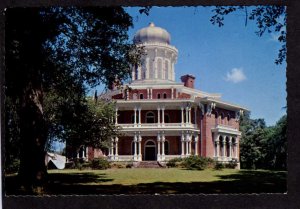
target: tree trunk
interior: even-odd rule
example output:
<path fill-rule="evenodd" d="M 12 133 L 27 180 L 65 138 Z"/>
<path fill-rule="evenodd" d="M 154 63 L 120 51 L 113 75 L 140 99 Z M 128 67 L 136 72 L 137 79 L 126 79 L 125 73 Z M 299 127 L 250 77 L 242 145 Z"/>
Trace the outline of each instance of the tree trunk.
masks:
<path fill-rule="evenodd" d="M 45 162 L 45 145 L 46 141 L 45 122 L 43 116 L 43 112 L 41 108 L 42 107 L 40 102 L 42 98 L 41 93 L 39 94 L 28 93 L 26 97 L 26 92 L 23 98 L 22 105 L 20 112 L 20 132 L 21 150 L 19 176 L 20 184 L 24 187 L 26 193 L 35 193 L 43 188 L 43 187 L 47 173 Z"/>

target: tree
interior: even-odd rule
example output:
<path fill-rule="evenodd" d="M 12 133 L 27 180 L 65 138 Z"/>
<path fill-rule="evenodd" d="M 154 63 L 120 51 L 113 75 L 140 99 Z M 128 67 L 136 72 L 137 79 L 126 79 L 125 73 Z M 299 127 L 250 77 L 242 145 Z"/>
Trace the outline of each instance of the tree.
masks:
<path fill-rule="evenodd" d="M 74 136 L 80 133 L 80 136 L 87 134 L 80 132 L 80 128 L 86 128 L 83 123 L 90 113 L 86 95 L 87 89 L 101 83 L 109 85 L 115 80 L 116 76 L 120 79 L 126 78 L 129 73 L 130 64 L 137 60 L 133 45 L 128 43 L 127 29 L 132 26 L 131 17 L 120 7 L 112 8 L 66 8 L 30 9 L 14 8 L 6 11 L 6 76 L 5 92 L 6 96 L 6 124 L 9 129 L 6 133 L 6 140 L 15 140 L 20 146 L 20 162 L 19 175 L 21 184 L 25 186 L 27 191 L 32 191 L 33 187 L 41 186 L 47 173 L 44 161 L 45 149 L 49 140 L 57 139 L 68 140 L 75 144 L 78 139 Z M 108 124 L 97 124 L 101 127 L 108 127 Z"/>
<path fill-rule="evenodd" d="M 286 124 L 286 116 L 284 116 L 277 122 L 275 126 L 267 127 L 263 119 L 250 119 L 249 113 L 247 113 L 241 117 L 240 128 L 242 135 L 240 143 L 240 154 L 241 164 L 243 168 L 249 168 L 278 169 L 285 170 L 286 168 L 287 147 Z"/>
<path fill-rule="evenodd" d="M 238 11 L 243 11 L 245 14 L 245 27 L 248 21 L 255 21 L 258 29 L 255 33 L 259 36 L 262 36 L 266 32 L 270 33 L 275 32 L 279 33 L 278 40 L 281 44 L 281 48 L 279 50 L 277 59 L 275 61 L 276 64 L 281 64 L 285 61 L 287 52 L 286 45 L 286 32 L 285 28 L 286 24 L 286 6 L 280 6 L 275 5 L 271 6 L 257 6 L 253 7 L 241 6 L 218 6 L 211 11 L 215 13 L 210 20 L 212 24 L 217 25 L 220 27 L 224 25 L 224 17 L 229 14 Z"/>

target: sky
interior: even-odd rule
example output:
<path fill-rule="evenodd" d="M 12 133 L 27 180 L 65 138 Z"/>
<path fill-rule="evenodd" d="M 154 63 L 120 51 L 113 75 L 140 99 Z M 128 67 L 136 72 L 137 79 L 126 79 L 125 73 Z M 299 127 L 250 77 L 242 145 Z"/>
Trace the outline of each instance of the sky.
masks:
<path fill-rule="evenodd" d="M 158 27 L 163 28 L 169 32 L 171 36 L 171 45 L 175 46 L 178 50 L 178 58 L 175 67 L 176 81 L 181 82 L 180 77 L 185 74 L 192 74 L 196 77 L 195 84 L 195 88 L 209 93 L 220 93 L 222 100 L 245 107 L 251 111 L 251 119 L 264 118 L 267 125 L 275 125 L 278 120 L 286 113 L 286 83 L 286 63 L 279 65 L 274 64 L 281 44 L 276 39 L 278 34 L 272 33 L 267 33 L 260 37 L 255 34 L 257 28 L 254 21 L 247 21 L 247 26 L 245 26 L 245 13 L 241 11 L 225 16 L 224 26 L 220 27 L 213 25 L 210 21 L 211 16 L 213 16 L 212 7 L 152 7 L 149 16 L 143 14 L 139 14 L 139 8 L 135 7 L 128 7 L 124 9 L 133 17 L 134 27 L 130 29 L 128 33 L 131 41 L 135 33 L 140 29 L 148 26 L 151 21 Z"/>

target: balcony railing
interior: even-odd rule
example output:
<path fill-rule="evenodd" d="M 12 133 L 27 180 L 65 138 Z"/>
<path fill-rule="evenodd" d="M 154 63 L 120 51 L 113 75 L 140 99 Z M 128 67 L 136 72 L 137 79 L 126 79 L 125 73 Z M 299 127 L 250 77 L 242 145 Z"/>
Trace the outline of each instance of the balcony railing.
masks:
<path fill-rule="evenodd" d="M 123 123 L 117 125 L 121 126 L 123 129 L 132 128 L 163 128 L 161 127 L 168 128 L 198 128 L 197 125 L 197 124 L 179 123 L 150 123 L 132 124 L 134 123 L 126 124 L 121 124 Z"/>

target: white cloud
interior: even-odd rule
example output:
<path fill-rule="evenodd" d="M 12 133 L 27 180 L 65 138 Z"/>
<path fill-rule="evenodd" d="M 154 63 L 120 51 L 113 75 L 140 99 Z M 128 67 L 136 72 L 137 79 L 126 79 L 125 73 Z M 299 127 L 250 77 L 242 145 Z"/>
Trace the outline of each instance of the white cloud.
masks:
<path fill-rule="evenodd" d="M 244 73 L 243 74 L 243 69 L 241 68 L 234 68 L 229 72 L 227 72 L 225 80 L 230 82 L 237 83 L 242 82 L 242 81 L 247 79 Z"/>

